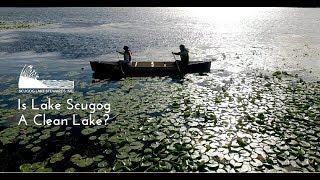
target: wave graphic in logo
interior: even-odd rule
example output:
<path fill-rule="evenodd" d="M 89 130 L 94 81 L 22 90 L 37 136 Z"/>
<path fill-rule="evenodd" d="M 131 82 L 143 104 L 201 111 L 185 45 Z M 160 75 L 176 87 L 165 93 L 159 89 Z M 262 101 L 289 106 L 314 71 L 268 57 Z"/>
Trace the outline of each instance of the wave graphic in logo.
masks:
<path fill-rule="evenodd" d="M 19 81 L 18 85 L 19 89 L 74 89 L 74 81 L 66 80 L 40 80 L 38 79 L 39 77 L 38 73 L 34 70 L 32 65 L 25 65 L 20 74 Z"/>

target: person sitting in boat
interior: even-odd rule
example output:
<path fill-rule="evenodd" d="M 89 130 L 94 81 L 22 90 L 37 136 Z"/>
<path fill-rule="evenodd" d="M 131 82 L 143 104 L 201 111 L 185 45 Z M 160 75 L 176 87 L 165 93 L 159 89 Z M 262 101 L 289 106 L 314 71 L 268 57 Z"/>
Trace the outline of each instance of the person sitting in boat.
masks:
<path fill-rule="evenodd" d="M 123 55 L 124 55 L 124 60 L 122 62 L 126 64 L 131 64 L 132 57 L 132 53 L 128 46 L 124 46 L 124 48 L 123 46 L 124 52 L 122 52 L 116 51 L 119 53 Z"/>
<path fill-rule="evenodd" d="M 187 48 L 183 45 L 180 45 L 179 48 L 180 48 L 180 52 L 174 53 L 176 52 L 172 52 L 172 54 L 176 55 L 180 55 L 181 61 L 179 63 L 184 67 L 188 65 L 189 63 L 189 52 Z"/>

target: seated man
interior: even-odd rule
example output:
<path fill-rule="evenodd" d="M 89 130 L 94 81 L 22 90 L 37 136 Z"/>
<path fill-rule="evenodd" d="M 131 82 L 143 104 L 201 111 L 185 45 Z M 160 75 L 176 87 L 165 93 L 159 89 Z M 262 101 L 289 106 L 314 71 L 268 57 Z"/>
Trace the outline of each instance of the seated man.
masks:
<path fill-rule="evenodd" d="M 124 64 L 129 65 L 131 65 L 132 61 L 131 63 L 132 57 L 132 53 L 128 46 L 124 46 L 123 49 L 126 51 L 122 52 L 116 51 L 117 52 L 123 55 L 124 55 L 124 60 L 120 60 L 118 63 L 119 66 L 122 74 L 124 76 L 126 75 L 125 70 L 126 72 L 126 67 L 128 66 L 123 66 L 125 67 L 121 66 Z"/>
<path fill-rule="evenodd" d="M 181 61 L 181 62 L 178 63 L 181 64 L 183 68 L 187 66 L 189 63 L 189 56 L 188 52 L 189 52 L 187 48 L 186 49 L 184 45 L 180 45 L 179 48 L 180 48 L 180 52 L 176 53 L 172 52 L 172 54 L 176 55 L 180 55 Z"/>
<path fill-rule="evenodd" d="M 132 53 L 128 46 L 124 46 L 123 49 L 126 51 L 122 52 L 116 51 L 117 52 L 123 55 L 124 55 L 124 60 L 122 62 L 126 64 L 131 64 L 132 57 Z"/>

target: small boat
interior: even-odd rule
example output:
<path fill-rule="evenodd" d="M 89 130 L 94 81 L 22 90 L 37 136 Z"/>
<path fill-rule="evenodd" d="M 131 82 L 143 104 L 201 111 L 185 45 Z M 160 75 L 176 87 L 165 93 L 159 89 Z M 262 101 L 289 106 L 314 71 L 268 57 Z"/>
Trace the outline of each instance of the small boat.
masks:
<path fill-rule="evenodd" d="M 133 62 L 129 65 L 123 63 L 103 61 L 90 61 L 91 68 L 94 72 L 92 77 L 96 79 L 116 78 L 131 77 L 164 76 L 169 76 L 182 75 L 188 73 L 198 73 L 202 74 L 203 73 L 210 72 L 211 61 L 192 61 L 183 69 L 178 61 L 164 62 L 148 62 L 144 61 L 144 62 L 137 61 Z"/>

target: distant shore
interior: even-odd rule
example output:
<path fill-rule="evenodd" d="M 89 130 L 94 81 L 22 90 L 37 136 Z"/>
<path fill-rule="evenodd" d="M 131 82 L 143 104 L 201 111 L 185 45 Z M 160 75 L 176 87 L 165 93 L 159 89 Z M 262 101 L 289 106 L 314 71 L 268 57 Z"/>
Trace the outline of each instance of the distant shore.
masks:
<path fill-rule="evenodd" d="M 47 25 L 47 23 L 34 22 L 24 21 L 0 21 L 0 30 L 9 29 L 29 29 L 38 27 L 42 27 Z"/>

